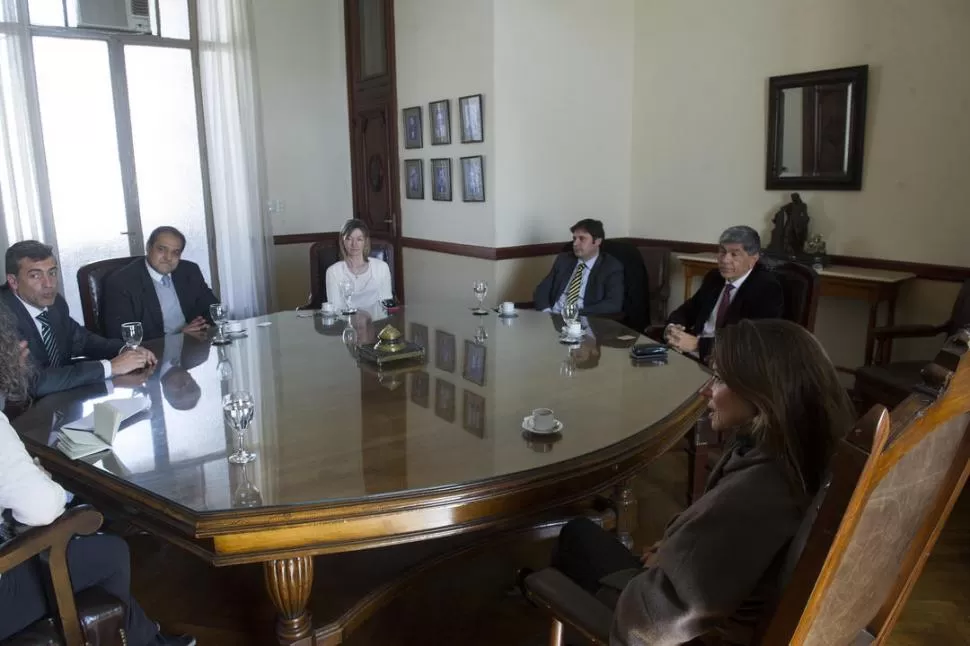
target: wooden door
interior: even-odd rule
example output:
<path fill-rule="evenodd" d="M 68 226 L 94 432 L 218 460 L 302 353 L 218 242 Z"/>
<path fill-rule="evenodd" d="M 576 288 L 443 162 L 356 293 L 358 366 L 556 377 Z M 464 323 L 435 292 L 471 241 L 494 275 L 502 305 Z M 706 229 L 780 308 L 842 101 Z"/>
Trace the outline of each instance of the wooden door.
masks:
<path fill-rule="evenodd" d="M 354 216 L 363 220 L 370 227 L 373 237 L 392 242 L 395 247 L 395 294 L 403 299 L 403 279 L 400 248 L 400 202 L 398 174 L 396 84 L 394 55 L 393 0 L 345 0 L 345 28 Z"/>

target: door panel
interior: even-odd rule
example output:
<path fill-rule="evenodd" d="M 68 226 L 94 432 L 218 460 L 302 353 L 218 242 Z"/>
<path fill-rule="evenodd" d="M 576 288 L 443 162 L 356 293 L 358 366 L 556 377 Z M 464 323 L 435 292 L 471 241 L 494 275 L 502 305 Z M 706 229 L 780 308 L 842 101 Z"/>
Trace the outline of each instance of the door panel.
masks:
<path fill-rule="evenodd" d="M 394 237 L 393 206 L 392 192 L 390 184 L 390 166 L 388 161 L 390 157 L 389 118 L 385 106 L 361 111 L 358 117 L 358 156 L 362 163 L 361 170 L 354 179 L 354 191 L 359 197 L 359 215 L 368 225 L 375 236 L 389 238 Z"/>

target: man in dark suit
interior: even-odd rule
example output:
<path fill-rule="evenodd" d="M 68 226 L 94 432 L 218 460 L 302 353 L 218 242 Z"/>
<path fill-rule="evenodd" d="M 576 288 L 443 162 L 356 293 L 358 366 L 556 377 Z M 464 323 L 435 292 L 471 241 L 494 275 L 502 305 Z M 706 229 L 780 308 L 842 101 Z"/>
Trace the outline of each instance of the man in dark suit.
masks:
<path fill-rule="evenodd" d="M 58 269 L 51 247 L 29 239 L 15 244 L 6 251 L 7 285 L 0 290 L 0 300 L 16 318 L 19 336 L 26 341 L 35 373 L 31 386 L 31 394 L 38 397 L 138 371 L 155 364 L 155 355 L 143 348 L 122 352 L 124 345 L 121 341 L 105 339 L 86 330 L 71 318 L 67 302 L 57 293 Z M 86 360 L 74 362 L 71 357 L 84 356 Z"/>
<path fill-rule="evenodd" d="M 585 219 L 576 223 L 571 229 L 573 236 L 573 251 L 560 253 L 556 258 L 551 271 L 540 283 L 535 290 L 533 299 L 537 310 L 559 314 L 568 303 L 576 303 L 582 315 L 618 314 L 622 312 L 624 295 L 624 283 L 623 266 L 618 260 L 599 250 L 605 236 L 602 221 Z"/>
<path fill-rule="evenodd" d="M 726 229 L 719 238 L 718 267 L 707 274 L 697 292 L 670 314 L 664 336 L 671 346 L 685 353 L 697 353 L 702 360 L 706 360 L 711 350 L 715 331 L 744 319 L 782 318 L 784 305 L 784 295 L 780 282 L 759 262 L 761 247 L 759 234 L 749 226 L 737 226 Z"/>
<path fill-rule="evenodd" d="M 110 338 L 121 338 L 121 325 L 126 322 L 141 321 L 143 328 L 143 339 L 150 340 L 181 332 L 191 333 L 203 330 L 211 323 L 210 305 L 219 302 L 206 283 L 198 266 L 193 262 L 180 259 L 186 243 L 184 235 L 174 227 L 162 226 L 152 231 L 147 242 L 145 259 L 138 259 L 108 276 L 104 284 L 104 329 Z"/>

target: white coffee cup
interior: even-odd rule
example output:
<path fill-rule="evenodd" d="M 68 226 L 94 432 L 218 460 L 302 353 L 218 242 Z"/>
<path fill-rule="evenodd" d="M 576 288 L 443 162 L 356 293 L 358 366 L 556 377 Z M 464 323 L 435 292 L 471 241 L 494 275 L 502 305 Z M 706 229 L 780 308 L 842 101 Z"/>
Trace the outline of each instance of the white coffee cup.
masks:
<path fill-rule="evenodd" d="M 573 321 L 568 324 L 566 330 L 569 337 L 574 338 L 580 336 L 582 333 L 582 324 L 578 321 Z"/>
<path fill-rule="evenodd" d="M 336 312 L 335 304 L 329 302 L 325 302 L 321 304 L 320 311 L 324 314 L 332 314 Z"/>
<path fill-rule="evenodd" d="M 554 413 L 552 409 L 546 408 L 538 408 L 532 411 L 533 430 L 541 432 L 546 432 L 552 430 L 555 425 Z"/>
<path fill-rule="evenodd" d="M 509 314 L 513 314 L 515 311 L 515 304 L 512 302 L 502 302 L 499 307 L 500 309 L 500 313 L 508 315 Z"/>
<path fill-rule="evenodd" d="M 228 332 L 233 333 L 238 333 L 242 331 L 242 321 L 231 320 L 227 321 L 226 328 Z"/>

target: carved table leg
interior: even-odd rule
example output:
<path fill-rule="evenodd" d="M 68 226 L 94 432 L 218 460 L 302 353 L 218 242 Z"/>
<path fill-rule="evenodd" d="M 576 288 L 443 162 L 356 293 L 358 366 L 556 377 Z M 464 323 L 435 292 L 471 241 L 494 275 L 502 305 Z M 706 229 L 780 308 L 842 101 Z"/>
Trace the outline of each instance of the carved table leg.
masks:
<path fill-rule="evenodd" d="M 278 613 L 276 632 L 281 644 L 289 644 L 310 637 L 312 630 L 312 622 L 307 607 L 313 580 L 313 561 L 310 555 L 288 559 L 269 561 L 264 563 L 265 583 L 271 599 Z"/>
<path fill-rule="evenodd" d="M 617 512 L 616 531 L 618 539 L 629 549 L 633 549 L 633 540 L 632 533 L 636 529 L 638 517 L 637 501 L 632 488 L 632 480 L 628 480 L 615 486 L 613 502 Z"/>

